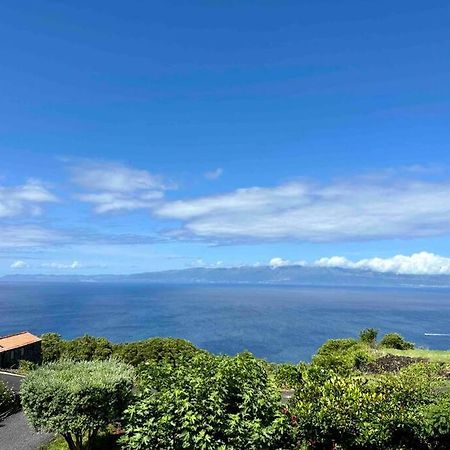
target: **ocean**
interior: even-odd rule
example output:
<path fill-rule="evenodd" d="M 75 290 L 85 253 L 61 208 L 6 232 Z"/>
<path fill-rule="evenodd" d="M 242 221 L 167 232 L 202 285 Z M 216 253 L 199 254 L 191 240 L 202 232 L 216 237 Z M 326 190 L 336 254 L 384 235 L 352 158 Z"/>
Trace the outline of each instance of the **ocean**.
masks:
<path fill-rule="evenodd" d="M 0 335 L 28 330 L 35 334 L 58 332 L 65 338 L 72 338 L 85 334 L 106 337 L 115 342 L 131 341 L 156 336 L 171 336 L 187 339 L 200 347 L 215 353 L 233 354 L 247 349 L 257 356 L 275 362 L 290 362 L 307 361 L 324 341 L 330 338 L 355 337 L 362 328 L 377 327 L 381 333 L 397 331 L 419 346 L 437 349 L 450 349 L 450 336 L 426 336 L 425 333 L 443 334 L 450 333 L 450 289 L 306 287 L 235 285 L 169 285 L 137 283 L 11 283 L 0 283 Z"/>

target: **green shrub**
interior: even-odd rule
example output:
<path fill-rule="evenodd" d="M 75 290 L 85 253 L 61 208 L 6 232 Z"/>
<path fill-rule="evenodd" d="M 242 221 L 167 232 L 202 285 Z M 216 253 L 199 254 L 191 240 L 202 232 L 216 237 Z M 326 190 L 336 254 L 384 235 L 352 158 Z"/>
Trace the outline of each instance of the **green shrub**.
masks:
<path fill-rule="evenodd" d="M 69 359 L 75 361 L 86 361 L 105 360 L 111 358 L 113 351 L 113 345 L 105 338 L 100 338 L 86 335 L 66 342 L 64 341 L 62 357 L 65 359 Z"/>
<path fill-rule="evenodd" d="M 19 360 L 19 365 L 18 369 L 21 374 L 26 374 L 33 370 L 37 368 L 37 364 L 27 360 Z"/>
<path fill-rule="evenodd" d="M 316 448 L 332 448 L 336 444 L 340 448 L 353 449 L 421 448 L 422 440 L 416 430 L 420 416 L 418 409 L 433 402 L 435 398 L 435 386 L 439 381 L 435 368 L 422 366 L 408 368 L 394 375 L 384 375 L 370 380 L 360 376 L 343 376 L 314 367 L 304 371 L 302 384 L 297 391 L 291 409 L 298 427 L 298 433 L 305 443 L 308 442 Z"/>
<path fill-rule="evenodd" d="M 0 380 L 0 420 L 11 411 L 15 409 L 17 402 L 15 394 L 2 382 Z"/>
<path fill-rule="evenodd" d="M 450 395 L 448 394 L 432 404 L 428 405 L 421 410 L 421 419 L 420 423 L 421 427 L 421 435 L 428 447 L 434 449 L 445 450 L 449 448 L 450 438 Z"/>
<path fill-rule="evenodd" d="M 372 347 L 376 346 L 376 343 L 378 334 L 378 330 L 374 328 L 368 328 L 363 330 L 362 330 L 359 335 L 359 341 L 363 343 Z"/>
<path fill-rule="evenodd" d="M 140 378 L 140 391 L 137 401 L 126 410 L 125 434 L 121 441 L 127 450 L 138 450 L 151 449 L 156 450 L 201 449 L 208 450 L 243 449 L 264 450 L 293 448 L 293 439 L 287 416 L 281 412 L 280 394 L 270 381 L 263 362 L 259 361 L 247 353 L 231 357 L 216 357 L 205 354 L 195 355 L 189 363 L 175 366 L 165 362 L 158 364 L 149 362 L 143 366 Z"/>
<path fill-rule="evenodd" d="M 151 338 L 146 340 L 135 342 L 114 345 L 114 356 L 134 366 L 136 366 L 144 362 L 167 362 L 175 366 L 181 360 L 185 361 L 190 359 L 201 351 L 191 343 L 183 339 L 169 338 Z"/>
<path fill-rule="evenodd" d="M 381 347 L 402 350 L 407 350 L 414 349 L 414 344 L 405 340 L 400 334 L 396 333 L 387 333 L 382 339 L 380 343 Z"/>
<path fill-rule="evenodd" d="M 300 367 L 292 364 L 271 364 L 268 369 L 277 387 L 284 389 L 288 389 L 296 387 L 301 381 L 301 371 Z"/>
<path fill-rule="evenodd" d="M 134 375 L 132 369 L 123 363 L 112 360 L 108 361 L 79 362 L 63 361 L 49 364 L 30 372 L 22 383 L 21 396 L 24 411 L 29 421 L 36 430 L 61 434 L 66 440 L 70 450 L 81 450 L 83 438 L 87 437 L 86 449 L 89 450 L 98 432 L 120 416 L 130 401 Z"/>
<path fill-rule="evenodd" d="M 358 369 L 374 358 L 371 355 L 367 346 L 354 339 L 330 339 L 320 348 L 312 360 L 312 364 L 327 370 L 332 370 L 338 373 L 347 374 L 356 369 Z"/>

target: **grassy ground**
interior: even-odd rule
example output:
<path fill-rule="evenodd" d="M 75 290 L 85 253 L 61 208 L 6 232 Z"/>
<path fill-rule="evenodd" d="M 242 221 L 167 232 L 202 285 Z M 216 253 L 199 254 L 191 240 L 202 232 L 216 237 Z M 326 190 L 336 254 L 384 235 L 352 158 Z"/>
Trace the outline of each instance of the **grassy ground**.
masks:
<path fill-rule="evenodd" d="M 450 350 L 428 350 L 424 349 L 404 350 L 386 349 L 382 351 L 386 354 L 393 354 L 399 356 L 405 356 L 417 358 L 426 358 L 433 362 L 439 362 L 450 363 Z"/>

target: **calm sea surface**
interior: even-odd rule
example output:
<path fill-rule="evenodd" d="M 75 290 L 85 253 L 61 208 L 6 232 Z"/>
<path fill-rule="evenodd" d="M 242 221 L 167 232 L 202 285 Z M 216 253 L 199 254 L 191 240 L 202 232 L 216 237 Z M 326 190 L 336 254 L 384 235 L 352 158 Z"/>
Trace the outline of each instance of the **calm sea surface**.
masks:
<path fill-rule="evenodd" d="M 0 288 L 0 336 L 25 329 L 37 334 L 53 331 L 68 339 L 85 334 L 104 336 L 116 342 L 137 340 L 153 336 L 173 336 L 188 339 L 200 347 L 216 353 L 234 354 L 245 349 L 252 351 L 255 355 L 275 362 L 307 360 L 327 338 L 356 336 L 359 330 L 368 327 L 380 328 L 380 332 L 397 331 L 420 346 L 441 349 L 450 348 L 450 337 L 440 336 L 427 337 L 423 333 L 450 333 L 450 289 L 387 289 L 236 286 L 210 286 L 138 284 L 71 284 L 17 284 L 1 283 Z"/>

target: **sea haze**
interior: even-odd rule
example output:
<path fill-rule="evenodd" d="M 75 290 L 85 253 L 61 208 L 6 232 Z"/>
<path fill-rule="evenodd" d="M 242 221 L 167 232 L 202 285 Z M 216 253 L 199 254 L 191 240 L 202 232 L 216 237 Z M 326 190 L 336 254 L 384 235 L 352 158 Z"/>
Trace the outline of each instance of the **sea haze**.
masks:
<path fill-rule="evenodd" d="M 356 336 L 359 330 L 368 327 L 378 327 L 381 333 L 397 331 L 420 346 L 442 349 L 450 348 L 450 336 L 425 336 L 424 333 L 450 333 L 450 288 L 381 288 L 260 286 L 256 285 L 192 285 L 158 284 L 145 282 L 123 283 L 24 283 L 2 282 L 0 286 L 0 335 L 26 330 L 39 334 L 46 332 L 58 332 L 65 338 L 72 338 L 85 334 L 104 336 L 116 342 L 129 341 L 155 336 L 172 336 L 188 339 L 200 347 L 216 353 L 233 354 L 248 349 L 258 356 L 275 362 L 307 360 L 327 338 Z"/>

